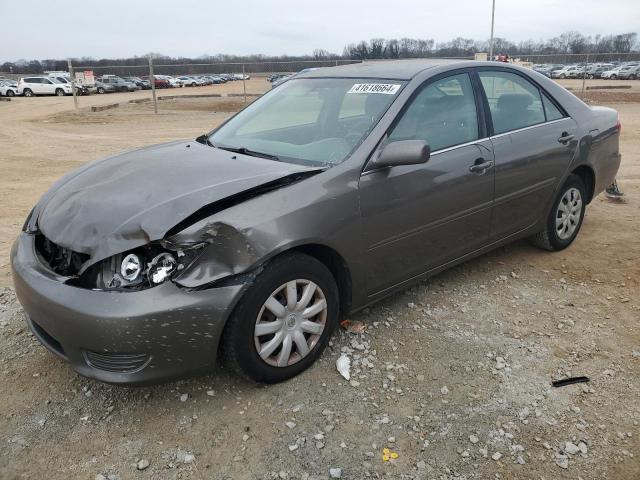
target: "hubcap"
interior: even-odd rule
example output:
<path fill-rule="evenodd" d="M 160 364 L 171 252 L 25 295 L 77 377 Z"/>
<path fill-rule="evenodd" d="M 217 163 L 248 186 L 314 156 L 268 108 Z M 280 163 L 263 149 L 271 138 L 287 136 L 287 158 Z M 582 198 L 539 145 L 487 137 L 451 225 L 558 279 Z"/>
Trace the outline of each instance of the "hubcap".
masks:
<path fill-rule="evenodd" d="M 580 191 L 575 188 L 569 188 L 564 194 L 559 202 L 556 214 L 556 233 L 560 239 L 565 240 L 571 237 L 576 230 L 580 221 L 582 210 L 582 201 Z"/>
<path fill-rule="evenodd" d="M 274 291 L 264 303 L 257 317 L 254 332 L 254 342 L 257 353 L 267 364 L 277 367 L 284 367 L 292 365 L 298 362 L 308 355 L 316 346 L 326 326 L 327 314 L 327 304 L 325 296 L 320 287 L 313 282 L 303 279 L 296 279 L 283 284 Z"/>

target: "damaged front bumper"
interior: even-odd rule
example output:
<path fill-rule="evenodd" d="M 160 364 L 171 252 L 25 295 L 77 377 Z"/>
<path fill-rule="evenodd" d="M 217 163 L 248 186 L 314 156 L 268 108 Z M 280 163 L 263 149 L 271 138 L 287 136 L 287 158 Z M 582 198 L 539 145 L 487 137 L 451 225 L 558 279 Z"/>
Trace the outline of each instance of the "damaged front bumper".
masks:
<path fill-rule="evenodd" d="M 139 384 L 159 382 L 186 375 L 210 370 L 215 362 L 218 344 L 227 319 L 244 291 L 245 284 L 229 285 L 202 290 L 186 290 L 169 281 L 153 288 L 130 292 L 89 290 L 65 284 L 63 279 L 41 262 L 36 252 L 34 235 L 22 233 L 14 243 L 11 254 L 11 261 L 16 294 L 26 313 L 29 326 L 38 340 L 54 353 L 70 363 L 75 370 L 82 375 L 109 383 L 124 384 Z"/>

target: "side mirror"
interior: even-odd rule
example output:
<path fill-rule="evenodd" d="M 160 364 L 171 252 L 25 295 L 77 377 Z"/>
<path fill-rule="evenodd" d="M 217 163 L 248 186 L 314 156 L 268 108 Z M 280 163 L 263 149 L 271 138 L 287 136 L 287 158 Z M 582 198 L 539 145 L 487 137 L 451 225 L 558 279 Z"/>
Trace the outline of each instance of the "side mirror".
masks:
<path fill-rule="evenodd" d="M 392 142 L 384 146 L 377 158 L 373 161 L 373 165 L 378 168 L 399 166 L 404 165 L 413 165 L 427 162 L 430 157 L 430 146 L 423 140 L 404 140 L 400 141 Z"/>

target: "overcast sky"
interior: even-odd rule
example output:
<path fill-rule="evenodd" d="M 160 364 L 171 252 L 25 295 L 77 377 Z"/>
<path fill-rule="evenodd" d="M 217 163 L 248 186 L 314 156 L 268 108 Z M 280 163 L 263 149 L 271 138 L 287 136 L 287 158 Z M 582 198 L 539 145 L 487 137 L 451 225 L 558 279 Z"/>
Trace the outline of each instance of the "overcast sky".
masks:
<path fill-rule="evenodd" d="M 126 57 L 154 52 L 174 56 L 196 57 L 205 54 L 306 54 L 319 47 L 340 54 L 345 44 L 379 37 L 390 38 L 413 37 L 446 41 L 458 36 L 477 39 L 489 38 L 491 0 L 230 0 L 157 0 L 151 1 L 123 0 L 24 0 L 13 2 L 3 0 L 0 4 L 11 8 L 2 8 L 0 61 L 90 56 L 95 58 Z M 640 30 L 640 0 L 496 0 L 496 35 L 514 41 L 549 38 L 568 30 L 577 30 L 586 35 L 617 33 Z"/>

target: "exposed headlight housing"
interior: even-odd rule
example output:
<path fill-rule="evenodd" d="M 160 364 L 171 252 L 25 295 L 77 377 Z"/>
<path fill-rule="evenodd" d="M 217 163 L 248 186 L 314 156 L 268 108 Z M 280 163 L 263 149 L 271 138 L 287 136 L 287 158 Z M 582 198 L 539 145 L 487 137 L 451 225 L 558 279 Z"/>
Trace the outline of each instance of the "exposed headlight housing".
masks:
<path fill-rule="evenodd" d="M 128 254 L 123 260 L 120 267 L 120 274 L 123 279 L 129 282 L 133 282 L 139 278 L 143 270 L 143 265 L 140 259 L 137 255 L 133 254 Z"/>
<path fill-rule="evenodd" d="M 176 276 L 184 269 L 194 261 L 201 251 L 204 244 L 181 247 L 162 241 L 149 244 L 130 251 L 115 255 L 91 266 L 78 278 L 71 280 L 73 285 L 85 288 L 101 290 L 136 291 L 147 289 L 161 284 Z"/>

